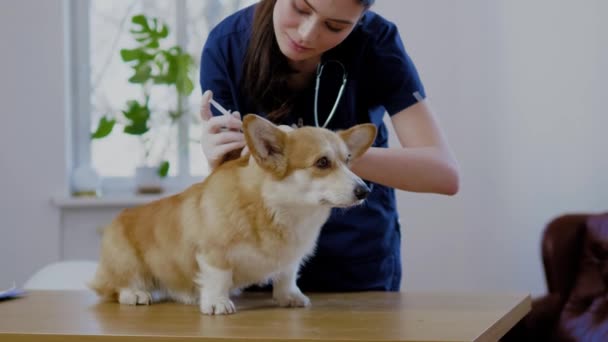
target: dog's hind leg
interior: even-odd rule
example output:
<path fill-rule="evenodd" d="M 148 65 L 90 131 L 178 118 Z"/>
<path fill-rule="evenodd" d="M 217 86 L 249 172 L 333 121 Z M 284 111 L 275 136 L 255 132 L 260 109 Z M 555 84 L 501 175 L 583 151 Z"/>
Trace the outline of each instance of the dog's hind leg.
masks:
<path fill-rule="evenodd" d="M 124 228 L 120 225 L 115 223 L 106 228 L 102 242 L 102 251 L 99 264 L 93 280 L 89 283 L 89 287 L 94 290 L 97 294 L 106 299 L 117 300 L 122 304 L 150 304 L 152 301 L 151 291 L 155 288 L 155 282 L 152 276 L 147 272 L 147 268 L 124 233 Z"/>

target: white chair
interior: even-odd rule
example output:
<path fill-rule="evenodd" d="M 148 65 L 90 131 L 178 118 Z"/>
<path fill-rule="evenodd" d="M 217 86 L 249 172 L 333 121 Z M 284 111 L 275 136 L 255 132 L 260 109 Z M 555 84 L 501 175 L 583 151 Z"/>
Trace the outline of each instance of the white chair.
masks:
<path fill-rule="evenodd" d="M 26 290 L 83 290 L 88 289 L 86 284 L 93 279 L 98 263 L 94 261 L 82 260 L 72 260 L 68 261 L 61 261 L 50 264 L 39 270 L 26 281 L 23 287 Z"/>

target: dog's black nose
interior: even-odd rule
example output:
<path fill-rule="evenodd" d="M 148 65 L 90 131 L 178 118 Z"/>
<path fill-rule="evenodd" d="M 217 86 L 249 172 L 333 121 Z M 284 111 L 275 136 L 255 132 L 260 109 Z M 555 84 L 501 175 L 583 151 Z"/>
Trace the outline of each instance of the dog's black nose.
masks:
<path fill-rule="evenodd" d="M 354 192 L 355 195 L 358 200 L 362 200 L 366 198 L 369 195 L 370 191 L 369 187 L 366 187 L 368 186 L 364 184 L 360 184 L 355 187 Z"/>

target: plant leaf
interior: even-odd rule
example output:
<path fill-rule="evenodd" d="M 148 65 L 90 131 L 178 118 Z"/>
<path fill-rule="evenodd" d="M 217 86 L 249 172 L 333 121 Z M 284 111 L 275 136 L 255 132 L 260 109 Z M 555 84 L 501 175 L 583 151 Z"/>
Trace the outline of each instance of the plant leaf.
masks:
<path fill-rule="evenodd" d="M 125 127 L 123 131 L 128 134 L 135 135 L 141 135 L 145 134 L 149 130 L 146 124 L 141 122 L 137 122 L 126 126 Z"/>
<path fill-rule="evenodd" d="M 142 14 L 132 17 L 132 23 L 137 27 L 130 30 L 136 41 L 140 43 L 147 48 L 156 50 L 160 47 L 159 40 L 166 38 L 168 36 L 169 30 L 167 26 L 159 18 L 149 18 Z"/>
<path fill-rule="evenodd" d="M 132 121 L 145 121 L 149 119 L 150 115 L 150 111 L 146 104 L 142 105 L 138 102 L 134 100 L 127 102 L 128 107 L 127 111 L 123 111 L 124 116 Z"/>
<path fill-rule="evenodd" d="M 157 171 L 158 175 L 162 178 L 164 178 L 167 176 L 170 166 L 170 165 L 169 161 L 163 161 L 159 167 Z"/>
<path fill-rule="evenodd" d="M 148 43 L 147 44 L 145 47 L 151 49 L 158 49 L 160 45 L 158 40 L 153 40 Z M 146 40 L 142 40 L 143 43 Z"/>
<path fill-rule="evenodd" d="M 150 80 L 152 72 L 152 68 L 149 65 L 145 64 L 140 64 L 135 67 L 134 66 L 135 74 L 129 79 L 129 83 L 142 84 Z"/>
<path fill-rule="evenodd" d="M 163 25 L 160 32 L 159 33 L 159 37 L 162 38 L 167 38 L 169 34 L 169 30 L 168 26 L 163 24 Z"/>
<path fill-rule="evenodd" d="M 183 53 L 178 56 L 177 60 L 177 64 L 176 87 L 179 94 L 187 96 L 191 94 L 194 89 L 194 84 L 192 80 L 189 75 L 193 62 L 191 56 L 186 53 Z"/>
<path fill-rule="evenodd" d="M 99 121 L 98 126 L 95 132 L 91 134 L 91 139 L 99 139 L 103 138 L 107 136 L 111 133 L 116 122 L 116 120 L 114 119 L 109 119 L 109 121 L 106 117 L 102 117 Z"/>
<path fill-rule="evenodd" d="M 131 22 L 135 24 L 143 27 L 147 27 L 147 19 L 145 15 L 143 14 L 133 15 Z"/>
<path fill-rule="evenodd" d="M 142 105 L 138 101 L 132 100 L 127 102 L 127 110 L 122 112 L 123 114 L 130 122 L 129 124 L 125 126 L 124 131 L 125 133 L 135 135 L 141 135 L 145 133 L 149 130 L 148 125 L 148 121 L 150 117 L 150 110 L 146 104 Z"/>
<path fill-rule="evenodd" d="M 139 49 L 121 49 L 120 51 L 121 59 L 125 62 L 129 62 L 131 61 L 140 59 L 141 57 L 142 50 L 138 48 Z"/>

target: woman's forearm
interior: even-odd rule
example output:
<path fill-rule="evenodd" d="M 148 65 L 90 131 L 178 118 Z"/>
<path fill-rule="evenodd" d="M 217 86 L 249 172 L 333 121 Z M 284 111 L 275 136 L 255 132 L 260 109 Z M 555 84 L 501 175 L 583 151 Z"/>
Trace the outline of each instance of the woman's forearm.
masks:
<path fill-rule="evenodd" d="M 452 195 L 458 193 L 459 181 L 459 175 L 458 166 L 449 153 L 435 147 L 416 147 L 414 148 L 371 148 L 362 156 L 353 163 L 352 168 L 357 175 L 367 180 L 406 191 Z"/>

